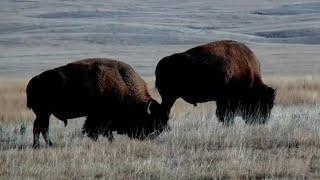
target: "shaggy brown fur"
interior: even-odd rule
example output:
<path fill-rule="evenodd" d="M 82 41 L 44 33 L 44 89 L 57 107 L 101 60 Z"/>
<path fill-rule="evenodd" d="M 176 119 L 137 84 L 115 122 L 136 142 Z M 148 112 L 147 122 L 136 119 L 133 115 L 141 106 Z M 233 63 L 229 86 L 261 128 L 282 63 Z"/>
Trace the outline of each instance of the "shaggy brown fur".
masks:
<path fill-rule="evenodd" d="M 168 114 L 162 110 L 160 106 L 149 94 L 144 80 L 135 72 L 131 66 L 122 62 L 108 59 L 87 59 L 67 64 L 67 65 L 46 71 L 31 79 L 27 87 L 27 106 L 33 110 L 36 115 L 34 123 L 34 147 L 39 147 L 39 136 L 41 131 L 48 145 L 52 144 L 48 134 L 49 118 L 52 114 L 67 124 L 67 119 L 88 116 L 83 127 L 83 132 L 88 134 L 88 136 L 96 140 L 99 134 L 105 135 L 112 141 L 112 131 L 116 131 L 121 134 L 126 134 L 131 137 L 142 139 L 151 134 L 158 134 L 167 126 Z"/>
<path fill-rule="evenodd" d="M 269 116 L 274 102 L 275 90 L 264 84 L 261 78 L 260 64 L 257 58 L 251 50 L 243 44 L 235 41 L 218 41 L 193 48 L 185 52 L 171 55 L 162 59 L 158 64 L 156 68 L 156 86 L 162 98 L 162 104 L 169 112 L 177 98 L 182 98 L 187 102 L 195 105 L 198 103 L 210 101 L 216 101 L 217 105 L 217 115 L 219 120 L 228 124 L 232 124 L 235 115 L 241 115 L 247 123 L 255 123 L 253 122 L 265 123 Z"/>

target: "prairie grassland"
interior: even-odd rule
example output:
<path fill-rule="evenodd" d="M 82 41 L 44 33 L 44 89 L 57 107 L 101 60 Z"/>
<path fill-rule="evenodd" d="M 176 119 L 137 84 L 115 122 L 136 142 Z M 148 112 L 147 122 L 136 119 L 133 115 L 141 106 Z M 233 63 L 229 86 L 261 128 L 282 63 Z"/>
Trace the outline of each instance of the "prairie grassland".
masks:
<path fill-rule="evenodd" d="M 124 136 L 116 135 L 115 141 L 111 143 L 105 138 L 99 138 L 98 142 L 93 142 L 81 134 L 82 118 L 75 120 L 70 120 L 68 126 L 64 127 L 63 123 L 51 117 L 50 126 L 50 132 L 55 146 L 51 148 L 45 148 L 42 138 L 42 148 L 38 150 L 32 150 L 32 128 L 34 116 L 32 112 L 25 107 L 25 80 L 1 80 L 0 95 L 0 179 L 16 179 L 20 178 L 33 179 L 91 179 L 95 178 L 102 179 L 204 179 L 227 178 L 237 179 L 242 178 L 320 178 L 320 77 L 306 76 L 302 77 L 269 77 L 264 80 L 278 89 L 277 104 L 273 110 L 270 121 L 266 125 L 248 126 L 244 124 L 241 118 L 237 118 L 235 126 L 226 127 L 217 121 L 215 114 L 215 102 L 200 104 L 196 107 L 191 106 L 180 100 L 174 106 L 170 121 L 172 131 L 164 133 L 154 140 L 139 141 L 131 140 Z M 152 78 L 147 81 L 153 96 L 159 99 Z"/>
<path fill-rule="evenodd" d="M 33 119 L 33 115 L 31 111 L 26 108 L 26 96 L 25 89 L 27 84 L 26 80 L 11 79 L 7 80 L 3 79 L 0 79 L 0 122 L 3 123 L 15 121 L 27 121 L 31 119 Z"/>
<path fill-rule="evenodd" d="M 293 77 L 288 76 L 286 77 L 279 77 L 273 76 L 275 77 L 269 77 L 266 79 L 266 83 L 269 84 L 277 89 L 277 96 L 276 101 L 278 104 L 290 106 L 290 105 L 303 104 L 314 104 L 319 102 L 320 98 L 320 77 L 311 76 Z"/>

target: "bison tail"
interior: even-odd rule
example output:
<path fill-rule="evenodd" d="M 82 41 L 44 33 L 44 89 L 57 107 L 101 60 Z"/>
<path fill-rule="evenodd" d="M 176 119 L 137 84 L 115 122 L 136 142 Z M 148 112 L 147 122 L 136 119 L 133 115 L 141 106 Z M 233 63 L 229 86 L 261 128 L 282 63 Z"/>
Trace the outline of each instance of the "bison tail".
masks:
<path fill-rule="evenodd" d="M 28 99 L 27 101 L 27 108 L 31 109 L 32 107 L 31 103 Z"/>
<path fill-rule="evenodd" d="M 35 101 L 36 92 L 33 91 L 35 90 L 37 85 L 36 86 L 37 78 L 39 77 L 35 76 L 37 77 L 32 78 L 29 82 L 26 89 L 27 99 L 27 107 L 30 109 L 32 109 L 33 105 L 34 105 Z"/>

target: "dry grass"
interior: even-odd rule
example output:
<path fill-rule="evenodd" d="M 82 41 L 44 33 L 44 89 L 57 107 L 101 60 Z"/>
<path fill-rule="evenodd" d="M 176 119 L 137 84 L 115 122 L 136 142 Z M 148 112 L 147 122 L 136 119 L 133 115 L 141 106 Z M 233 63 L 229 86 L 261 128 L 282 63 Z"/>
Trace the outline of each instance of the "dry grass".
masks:
<path fill-rule="evenodd" d="M 1 122 L 23 121 L 32 119 L 33 115 L 31 111 L 29 111 L 26 107 L 26 97 L 25 88 L 27 84 L 27 80 L 16 80 L 18 79 L 10 80 L 0 79 L 0 122 Z"/>
<path fill-rule="evenodd" d="M 55 146 L 51 148 L 43 148 L 39 150 L 32 150 L 32 126 L 33 114 L 25 108 L 25 81 L 19 81 L 1 80 L 0 95 L 0 179 L 36 178 L 41 179 L 91 179 L 95 178 L 106 179 L 205 179 L 228 178 L 236 179 L 243 178 L 320 178 L 320 108 L 319 104 L 320 82 L 318 77 L 268 77 L 265 81 L 278 88 L 277 105 L 274 109 L 270 121 L 267 125 L 255 126 L 247 126 L 238 118 L 234 127 L 224 127 L 215 117 L 215 107 L 214 103 L 201 104 L 194 108 L 180 100 L 175 104 L 170 122 L 172 130 L 163 134 L 158 138 L 152 141 L 142 141 L 130 140 L 124 136 L 116 136 L 115 141 L 111 143 L 105 138 L 100 138 L 96 143 L 81 134 L 82 119 L 70 120 L 68 126 L 64 127 L 63 123 L 52 118 L 50 130 Z M 156 91 L 151 88 L 152 94 L 158 97 Z M 148 80 L 150 87 L 153 86 L 153 80 Z"/>
<path fill-rule="evenodd" d="M 276 101 L 278 104 L 285 105 L 308 104 L 314 104 L 320 101 L 320 77 L 311 76 L 293 77 L 288 76 L 286 77 L 269 77 L 265 80 L 267 84 L 269 84 L 277 89 L 277 96 Z"/>

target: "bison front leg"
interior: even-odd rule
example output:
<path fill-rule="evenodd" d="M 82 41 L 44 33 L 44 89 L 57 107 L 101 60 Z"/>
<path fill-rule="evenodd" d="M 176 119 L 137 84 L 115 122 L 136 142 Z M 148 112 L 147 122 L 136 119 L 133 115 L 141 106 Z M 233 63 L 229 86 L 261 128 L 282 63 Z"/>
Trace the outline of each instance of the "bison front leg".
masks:
<path fill-rule="evenodd" d="M 84 133 L 82 134 L 88 134 L 86 135 L 94 141 L 97 141 L 99 134 L 99 133 L 97 128 L 89 127 L 85 127 L 84 125 L 82 132 Z"/>
<path fill-rule="evenodd" d="M 229 126 L 234 124 L 235 113 L 235 109 L 232 104 L 228 101 L 222 101 L 220 100 L 216 102 L 216 106 L 217 106 L 216 110 L 216 114 L 218 118 L 219 121 L 224 123 L 225 125 Z"/>
<path fill-rule="evenodd" d="M 100 132 L 99 125 L 97 118 L 98 117 L 95 117 L 91 115 L 92 116 L 88 116 L 83 126 L 82 130 L 83 134 L 88 134 L 86 135 L 94 141 L 97 141 Z"/>
<path fill-rule="evenodd" d="M 49 130 L 48 132 L 49 126 L 49 115 L 37 115 L 37 116 L 34 122 L 33 131 L 34 139 L 33 144 L 33 148 L 39 148 L 40 146 L 40 134 L 41 132 L 45 140 L 47 146 L 52 146 L 52 142 L 49 136 Z"/>

